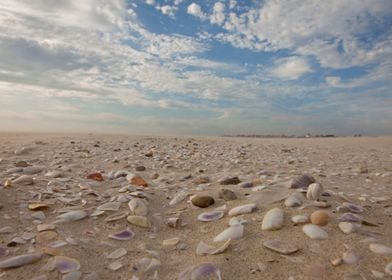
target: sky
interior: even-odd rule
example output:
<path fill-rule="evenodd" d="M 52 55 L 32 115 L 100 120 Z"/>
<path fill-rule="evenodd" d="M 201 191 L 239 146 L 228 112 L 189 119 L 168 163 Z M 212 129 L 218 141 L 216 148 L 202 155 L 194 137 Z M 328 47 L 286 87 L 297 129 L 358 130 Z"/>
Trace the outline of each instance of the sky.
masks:
<path fill-rule="evenodd" d="M 249 0 L 191 1 L 185 0 L 61 0 L 0 0 L 0 131 L 34 131 L 196 135 L 253 134 L 287 134 L 392 135 L 392 0 Z"/>

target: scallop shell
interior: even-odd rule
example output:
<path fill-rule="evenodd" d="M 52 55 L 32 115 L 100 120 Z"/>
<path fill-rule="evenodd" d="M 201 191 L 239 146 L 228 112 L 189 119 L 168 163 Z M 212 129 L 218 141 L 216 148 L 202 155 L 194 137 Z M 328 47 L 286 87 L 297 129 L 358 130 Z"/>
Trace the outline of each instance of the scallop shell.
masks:
<path fill-rule="evenodd" d="M 244 230 L 244 226 L 240 224 L 238 224 L 229 227 L 219 234 L 214 238 L 214 242 L 226 241 L 230 239 L 239 239 L 243 237 Z"/>
<path fill-rule="evenodd" d="M 312 200 L 318 200 L 323 192 L 323 188 L 321 184 L 317 183 L 313 183 L 309 185 L 308 188 L 306 196 L 307 196 L 307 199 Z"/>
<path fill-rule="evenodd" d="M 304 199 L 302 194 L 297 192 L 290 195 L 290 196 L 286 198 L 285 203 L 284 201 L 285 206 L 290 207 L 296 207 L 302 205 Z"/>
<path fill-rule="evenodd" d="M 179 274 L 178 279 L 179 280 L 190 280 L 207 279 L 207 277 L 214 275 L 216 276 L 215 280 L 222 280 L 221 273 L 219 269 L 215 265 L 208 263 L 204 263 L 196 266 L 192 266 L 188 268 L 184 271 Z M 212 279 L 213 278 L 208 278 L 208 279 Z"/>
<path fill-rule="evenodd" d="M 209 212 L 205 212 L 198 215 L 198 219 L 199 221 L 208 222 L 217 220 L 223 217 L 224 213 L 223 211 L 213 211 Z"/>
<path fill-rule="evenodd" d="M 148 208 L 146 204 L 143 199 L 137 198 L 133 198 L 129 201 L 128 205 L 130 209 L 135 215 L 142 216 L 146 216 L 148 213 Z"/>
<path fill-rule="evenodd" d="M 40 260 L 43 256 L 43 254 L 41 253 L 34 253 L 30 254 L 27 254 L 16 256 L 0 261 L 0 268 L 4 269 L 9 268 L 13 268 L 18 267 L 36 262 Z"/>
<path fill-rule="evenodd" d="M 316 240 L 321 240 L 328 239 L 328 234 L 320 227 L 316 225 L 310 224 L 306 224 L 308 225 L 304 225 L 302 229 L 305 234 L 310 238 Z"/>
<path fill-rule="evenodd" d="M 283 226 L 283 219 L 284 213 L 282 209 L 278 208 L 274 208 L 270 210 L 265 214 L 265 215 L 262 222 L 262 230 L 277 230 L 282 228 Z"/>
<path fill-rule="evenodd" d="M 233 216 L 250 213 L 254 211 L 257 207 L 255 203 L 254 205 L 253 203 L 251 204 L 247 204 L 235 207 L 236 208 L 231 209 L 228 213 L 229 216 Z"/>

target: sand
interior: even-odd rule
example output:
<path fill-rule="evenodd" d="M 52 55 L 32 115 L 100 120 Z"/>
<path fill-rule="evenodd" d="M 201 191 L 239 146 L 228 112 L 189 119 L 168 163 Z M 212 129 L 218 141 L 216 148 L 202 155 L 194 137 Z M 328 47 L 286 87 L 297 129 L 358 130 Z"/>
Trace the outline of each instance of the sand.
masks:
<path fill-rule="evenodd" d="M 223 279 L 347 279 L 372 279 L 392 277 L 383 272 L 387 264 L 392 261 L 392 255 L 375 253 L 369 249 L 369 244 L 376 243 L 392 247 L 392 137 L 380 137 L 297 139 L 265 139 L 206 137 L 152 137 L 117 135 L 11 134 L 0 134 L 0 229 L 9 226 L 13 232 L 0 234 L 0 246 L 8 250 L 8 256 L 0 257 L 0 262 L 12 256 L 41 251 L 60 240 L 75 240 L 75 244 L 66 244 L 56 249 L 53 254 L 73 258 L 80 262 L 81 280 L 93 271 L 101 277 L 89 279 L 178 279 L 178 275 L 189 267 L 209 262 L 219 269 Z M 199 214 L 226 205 L 226 212 L 236 206 L 250 203 L 255 195 L 264 193 L 261 186 L 274 190 L 276 186 L 288 193 L 294 191 L 282 186 L 301 174 L 311 174 L 330 196 L 319 197 L 330 204 L 330 208 L 320 208 L 312 205 L 312 201 L 305 199 L 301 206 L 289 208 L 281 201 L 259 205 L 257 211 L 239 216 L 247 221 L 243 237 L 232 241 L 228 249 L 221 254 L 202 256 L 195 254 L 199 241 L 216 246 L 222 244 L 213 242 L 214 237 L 228 227 L 229 218 L 227 213 L 219 220 L 206 223 L 197 220 Z M 114 222 L 105 222 L 105 218 L 114 213 L 108 211 L 98 216 L 56 225 L 57 236 L 51 240 L 37 242 L 37 224 L 51 224 L 66 206 L 95 212 L 98 206 L 113 200 L 131 199 L 133 191 L 140 191 L 147 197 L 149 212 L 147 217 L 152 227 L 143 228 L 132 225 L 124 218 Z M 63 275 L 48 265 L 54 257 L 46 253 L 38 262 L 11 269 L 0 269 L 0 279 L 62 279 Z M 312 240 L 303 233 L 301 225 L 294 225 L 289 219 L 295 215 L 309 215 L 317 210 L 326 210 L 331 220 L 323 228 L 328 234 L 327 240 Z M 361 225 L 360 231 L 346 235 L 338 229 L 339 218 L 345 213 L 339 208 L 347 200 L 365 209 L 359 215 L 376 226 Z M 5 184 L 24 174 L 11 169 L 22 160 L 32 166 L 44 166 L 44 171 L 31 175 L 34 185 Z M 284 210 L 284 227 L 275 231 L 262 231 L 261 224 L 265 213 L 276 206 Z M 290 255 L 283 255 L 263 247 L 263 242 L 270 239 L 278 239 L 299 247 L 299 251 Z M 121 170 L 141 176 L 150 185 L 146 187 L 131 185 L 125 177 L 114 178 L 114 172 Z M 203 209 L 192 205 L 188 198 L 194 194 L 205 194 L 214 198 L 215 204 Z M 254 182 L 254 188 L 241 188 L 237 185 L 221 185 L 218 180 L 225 176 L 238 176 L 242 182 Z M 350 250 L 362 258 L 356 263 L 333 266 L 331 262 Z M 122 267 L 114 272 L 109 267 L 115 260 L 106 257 L 117 248 L 125 248 L 128 254 L 118 259 Z M 138 264 L 142 258 L 154 258 L 160 262 L 160 266 L 145 274 Z M 46 203 L 50 206 L 41 210 L 45 216 L 41 221 L 30 216 L 37 211 L 28 210 L 28 205 L 34 202 Z M 109 235 L 127 228 L 135 232 L 135 237 L 127 241 L 112 240 Z M 219 198 L 218 193 L 223 188 L 234 191 L 238 199 L 227 201 Z M 175 205 L 168 204 L 182 190 L 188 194 L 187 198 Z M 180 217 L 179 228 L 168 227 L 164 222 L 171 217 Z M 25 244 L 11 244 L 11 239 L 32 233 Z M 105 181 L 99 182 L 85 178 L 95 172 L 101 173 Z M 163 240 L 179 238 L 178 245 L 163 246 Z M 124 200 L 118 212 L 130 212 L 128 202 Z M 62 177 L 54 178 L 46 175 L 50 171 L 59 171 Z M 199 184 L 194 180 L 202 177 L 209 178 L 209 183 Z M 49 181 L 55 188 L 54 193 L 48 193 L 47 185 Z M 136 166 L 144 166 L 146 171 L 136 171 Z M 89 189 L 81 189 L 79 183 L 87 185 Z M 212 277 L 199 279 L 218 279 Z"/>

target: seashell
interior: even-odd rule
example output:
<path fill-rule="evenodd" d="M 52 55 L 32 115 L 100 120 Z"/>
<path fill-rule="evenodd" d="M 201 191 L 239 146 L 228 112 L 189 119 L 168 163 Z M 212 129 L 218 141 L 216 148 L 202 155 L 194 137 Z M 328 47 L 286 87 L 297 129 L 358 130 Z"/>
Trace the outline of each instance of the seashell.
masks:
<path fill-rule="evenodd" d="M 129 229 L 126 229 L 115 233 L 111 235 L 108 236 L 111 238 L 117 240 L 128 240 L 132 239 L 135 235 L 135 233 Z"/>
<path fill-rule="evenodd" d="M 238 224 L 229 227 L 219 234 L 214 238 L 214 242 L 226 241 L 230 239 L 239 239 L 243 237 L 244 230 L 244 226 L 240 224 Z"/>
<path fill-rule="evenodd" d="M 0 228 L 0 234 L 3 234 L 14 233 L 15 231 L 12 227 L 8 226 L 7 226 Z"/>
<path fill-rule="evenodd" d="M 150 273 L 156 271 L 160 267 L 161 263 L 160 261 L 154 258 L 143 258 L 138 261 L 137 266 L 138 271 L 142 271 L 144 273 Z"/>
<path fill-rule="evenodd" d="M 96 210 L 90 214 L 90 217 L 96 217 L 104 214 L 105 212 L 106 211 Z"/>
<path fill-rule="evenodd" d="M 289 194 L 285 191 L 280 191 L 267 189 L 263 189 L 263 190 L 257 192 L 251 196 L 251 202 L 254 203 L 259 206 L 263 206 L 275 203 L 283 200 L 287 198 Z"/>
<path fill-rule="evenodd" d="M 128 174 L 126 177 L 127 181 L 131 184 L 136 186 L 140 186 L 147 187 L 148 185 L 148 184 L 141 176 L 132 174 Z"/>
<path fill-rule="evenodd" d="M 121 206 L 121 202 L 108 202 L 106 203 L 101 205 L 97 207 L 97 210 L 106 211 L 117 211 L 119 210 Z"/>
<path fill-rule="evenodd" d="M 49 205 L 44 203 L 32 203 L 34 204 L 29 204 L 28 206 L 29 210 L 39 210 L 44 209 L 49 207 Z"/>
<path fill-rule="evenodd" d="M 286 198 L 285 203 L 284 201 L 285 206 L 290 207 L 296 207 L 302 205 L 304 199 L 302 194 L 297 192 L 292 194 L 288 197 Z"/>
<path fill-rule="evenodd" d="M 224 212 L 222 211 L 212 211 L 210 212 L 205 212 L 198 215 L 198 219 L 199 221 L 208 222 L 217 220 L 223 217 L 224 216 Z"/>
<path fill-rule="evenodd" d="M 327 208 L 331 207 L 331 204 L 329 202 L 325 201 L 312 201 L 312 205 L 316 207 L 323 208 Z"/>
<path fill-rule="evenodd" d="M 177 217 L 171 217 L 173 218 L 168 218 L 166 221 L 166 225 L 173 228 L 177 228 L 179 227 L 179 223 L 180 219 Z"/>
<path fill-rule="evenodd" d="M 63 176 L 63 173 L 60 171 L 50 171 L 48 172 L 43 176 L 47 177 L 58 178 Z"/>
<path fill-rule="evenodd" d="M 348 202 L 344 202 L 342 205 L 342 207 L 353 213 L 361 213 L 365 210 L 362 207 L 357 205 L 353 203 Z"/>
<path fill-rule="evenodd" d="M 247 204 L 239 206 L 236 207 L 231 209 L 228 213 L 229 216 L 233 216 L 245 214 L 253 212 L 257 207 L 256 204 L 252 204 L 254 203 L 250 204 Z"/>
<path fill-rule="evenodd" d="M 179 280 L 192 280 L 207 279 L 207 277 L 214 275 L 216 280 L 222 280 L 221 273 L 219 269 L 215 265 L 208 263 L 204 263 L 196 266 L 192 266 L 188 268 L 184 271 L 179 274 L 178 279 Z M 208 279 L 212 279 L 213 278 L 208 278 Z"/>
<path fill-rule="evenodd" d="M 110 222 L 119 220 L 125 218 L 128 214 L 128 212 L 118 212 L 120 213 L 115 213 L 105 218 L 105 222 Z"/>
<path fill-rule="evenodd" d="M 306 224 L 308 225 L 304 225 L 302 229 L 305 234 L 310 238 L 316 240 L 321 240 L 328 239 L 328 234 L 320 227 L 316 225 L 312 224 Z"/>
<path fill-rule="evenodd" d="M 9 252 L 9 251 L 8 249 L 4 247 L 0 247 L 0 259 L 4 257 L 8 256 Z"/>
<path fill-rule="evenodd" d="M 47 243 L 49 241 L 54 240 L 58 236 L 57 232 L 53 231 L 44 231 L 37 234 L 36 239 L 37 243 Z"/>
<path fill-rule="evenodd" d="M 54 266 L 61 274 L 68 273 L 74 271 L 76 271 L 80 269 L 80 264 L 78 260 L 64 256 L 57 256 L 55 257 L 54 258 Z"/>
<path fill-rule="evenodd" d="M 184 191 L 180 191 L 169 203 L 169 205 L 173 205 L 177 204 L 182 201 L 188 196 L 190 195 L 188 193 Z"/>
<path fill-rule="evenodd" d="M 60 224 L 73 221 L 78 221 L 88 216 L 87 212 L 83 210 L 76 210 L 74 211 L 68 212 L 60 215 L 56 217 L 57 220 L 52 224 Z"/>
<path fill-rule="evenodd" d="M 312 200 L 318 200 L 323 192 L 323 188 L 321 184 L 317 183 L 313 183 L 308 186 L 307 194 L 306 195 L 307 199 Z"/>
<path fill-rule="evenodd" d="M 16 256 L 0 261 L 0 268 L 5 269 L 18 267 L 34 263 L 38 261 L 43 257 L 43 253 L 30 253 L 32 254 L 27 254 Z"/>
<path fill-rule="evenodd" d="M 37 229 L 39 233 L 40 232 L 48 230 L 55 230 L 56 228 L 56 226 L 52 224 L 41 224 L 37 225 Z"/>
<path fill-rule="evenodd" d="M 132 216 L 132 215 L 127 217 L 127 221 L 131 224 L 141 227 L 145 228 L 149 228 L 151 225 L 147 218 L 144 216 Z"/>
<path fill-rule="evenodd" d="M 217 248 L 218 247 L 211 246 L 207 244 L 202 241 L 200 241 L 197 247 L 196 252 L 197 255 L 205 256 L 206 255 L 213 255 L 222 253 L 226 251 L 229 246 L 231 242 L 231 239 L 228 239 L 223 245 Z"/>
<path fill-rule="evenodd" d="M 300 188 L 308 188 L 309 185 L 316 182 L 314 178 L 310 175 L 306 174 L 299 176 L 291 180 L 290 185 L 289 183 L 289 188 L 295 188 L 293 189 Z"/>
<path fill-rule="evenodd" d="M 133 198 L 129 201 L 128 205 L 133 214 L 140 216 L 146 216 L 148 213 L 148 208 L 144 201 L 145 200 L 143 200 L 139 198 Z"/>
<path fill-rule="evenodd" d="M 272 239 L 264 242 L 263 243 L 264 246 L 269 249 L 285 255 L 288 255 L 297 252 L 300 248 L 292 244 L 276 239 Z"/>
<path fill-rule="evenodd" d="M 247 220 L 236 217 L 234 217 L 230 219 L 229 222 L 229 226 L 232 226 L 240 224 L 240 225 L 244 224 L 248 222 Z"/>
<path fill-rule="evenodd" d="M 340 218 L 341 222 L 342 221 L 348 222 L 361 223 L 363 219 L 362 218 L 361 216 L 355 214 L 349 213 L 344 213 Z"/>
<path fill-rule="evenodd" d="M 40 173 L 46 170 L 46 167 L 44 166 L 29 166 L 23 169 L 23 174 L 33 175 L 36 174 Z"/>
<path fill-rule="evenodd" d="M 333 260 L 332 259 L 331 264 L 334 266 L 338 266 L 342 264 L 343 263 L 343 259 L 341 258 L 337 258 Z"/>
<path fill-rule="evenodd" d="M 237 199 L 237 197 L 235 193 L 231 190 L 227 189 L 221 189 L 218 194 L 219 198 L 221 198 L 227 201 L 233 200 Z"/>
<path fill-rule="evenodd" d="M 127 254 L 127 250 L 123 248 L 118 248 L 107 256 L 108 259 L 117 259 L 122 257 L 123 256 Z"/>
<path fill-rule="evenodd" d="M 13 184 L 27 185 L 31 185 L 34 184 L 34 181 L 32 177 L 27 175 L 23 175 L 19 177 L 12 181 Z"/>
<path fill-rule="evenodd" d="M 390 263 L 386 265 L 385 270 L 384 268 L 385 273 L 391 276 L 392 276 L 392 262 L 390 262 Z"/>
<path fill-rule="evenodd" d="M 375 243 L 371 243 L 369 246 L 369 249 L 373 252 L 379 254 L 392 254 L 392 248 L 384 245 Z"/>
<path fill-rule="evenodd" d="M 205 208 L 210 206 L 210 205 L 214 204 L 215 201 L 214 200 L 211 196 L 205 195 L 196 195 L 191 198 L 191 201 L 193 205 L 201 208 Z"/>
<path fill-rule="evenodd" d="M 115 262 L 110 263 L 108 266 L 109 269 L 113 271 L 116 271 L 122 268 L 123 266 L 123 264 L 122 263 L 118 261 L 113 261 Z"/>
<path fill-rule="evenodd" d="M 225 176 L 227 177 L 224 177 L 218 180 L 218 182 L 222 185 L 236 185 L 240 183 L 241 183 L 241 182 L 237 176 L 231 177 L 229 176 Z"/>
<path fill-rule="evenodd" d="M 175 246 L 179 243 L 180 239 L 181 238 L 175 237 L 174 238 L 163 240 L 162 245 L 165 246 Z"/>
<path fill-rule="evenodd" d="M 66 274 L 62 277 L 62 280 L 77 280 L 81 279 L 82 272 L 81 272 L 77 270 L 75 271 L 73 271 Z"/>
<path fill-rule="evenodd" d="M 348 264 L 354 264 L 359 262 L 362 258 L 356 251 L 352 250 L 349 250 L 344 253 L 342 258 L 345 263 Z"/>
<path fill-rule="evenodd" d="M 310 217 L 312 224 L 319 225 L 323 226 L 328 224 L 329 220 L 329 217 L 328 212 L 320 210 L 313 212 Z"/>
<path fill-rule="evenodd" d="M 85 177 L 88 179 L 93 180 L 100 182 L 104 181 L 104 179 L 101 173 L 97 172 L 89 174 Z"/>
<path fill-rule="evenodd" d="M 282 209 L 278 208 L 274 208 L 270 210 L 265 214 L 265 215 L 262 222 L 262 230 L 278 230 L 282 228 L 283 226 L 283 217 L 284 213 Z"/>
<path fill-rule="evenodd" d="M 291 221 L 295 224 L 300 224 L 307 223 L 309 222 L 309 218 L 307 216 L 299 215 L 295 215 L 297 216 L 293 216 L 291 219 Z"/>
<path fill-rule="evenodd" d="M 346 234 L 350 234 L 357 231 L 359 229 L 360 225 L 361 224 L 346 222 L 340 222 L 338 225 L 339 229 L 344 233 Z"/>

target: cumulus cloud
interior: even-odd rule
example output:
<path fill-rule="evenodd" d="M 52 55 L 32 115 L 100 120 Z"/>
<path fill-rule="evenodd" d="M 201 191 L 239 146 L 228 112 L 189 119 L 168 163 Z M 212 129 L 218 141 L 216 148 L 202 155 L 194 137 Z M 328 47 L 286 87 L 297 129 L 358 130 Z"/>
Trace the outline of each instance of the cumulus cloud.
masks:
<path fill-rule="evenodd" d="M 335 86 L 339 85 L 339 84 L 341 80 L 341 78 L 336 76 L 327 76 L 325 79 L 325 80 L 328 85 Z"/>
<path fill-rule="evenodd" d="M 214 4 L 213 9 L 213 13 L 210 17 L 210 21 L 213 25 L 214 24 L 222 25 L 225 19 L 225 12 L 224 14 L 225 9 L 225 5 L 221 2 L 218 2 Z"/>
<path fill-rule="evenodd" d="M 203 20 L 205 20 L 207 18 L 206 14 L 202 11 L 201 6 L 195 3 L 191 3 L 187 8 L 187 13 L 194 16 L 199 18 Z"/>
<path fill-rule="evenodd" d="M 291 57 L 287 58 L 279 59 L 276 63 L 276 67 L 271 70 L 272 75 L 282 79 L 293 80 L 295 80 L 299 78 L 305 74 L 313 71 L 307 60 L 301 57 Z"/>

